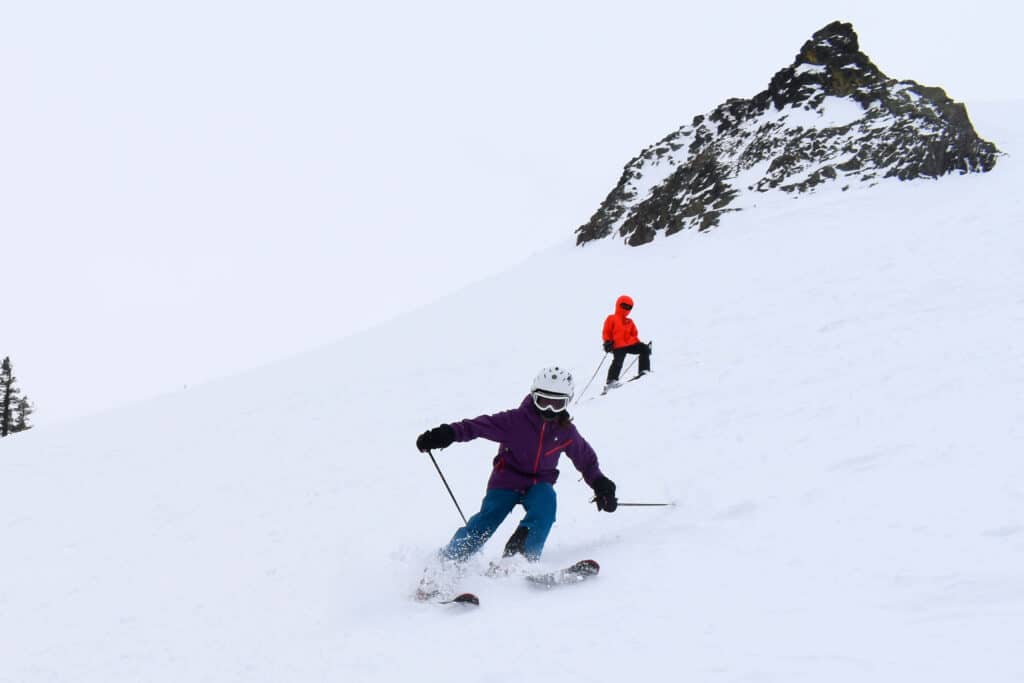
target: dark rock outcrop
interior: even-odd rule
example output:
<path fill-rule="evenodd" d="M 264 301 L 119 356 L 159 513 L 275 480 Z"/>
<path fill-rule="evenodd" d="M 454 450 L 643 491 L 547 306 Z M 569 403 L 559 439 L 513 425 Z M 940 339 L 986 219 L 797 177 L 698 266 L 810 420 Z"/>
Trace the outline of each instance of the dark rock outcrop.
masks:
<path fill-rule="evenodd" d="M 993 168 L 1000 151 L 976 134 L 963 104 L 951 100 L 941 88 L 923 86 L 911 80 L 896 81 L 885 76 L 859 48 L 857 34 L 849 23 L 833 22 L 817 32 L 803 45 L 793 64 L 775 73 L 767 89 L 749 99 L 731 99 L 649 147 L 626 165 L 621 179 L 588 222 L 576 229 L 578 245 L 617 234 L 633 247 L 652 241 L 659 232 L 669 235 L 684 229 L 707 230 L 719 224 L 723 214 L 743 208 L 736 200 L 746 193 L 782 192 L 794 195 L 809 193 L 825 183 L 840 183 L 843 188 L 857 184 L 873 184 L 884 178 L 934 178 L 948 173 L 986 172 Z"/>

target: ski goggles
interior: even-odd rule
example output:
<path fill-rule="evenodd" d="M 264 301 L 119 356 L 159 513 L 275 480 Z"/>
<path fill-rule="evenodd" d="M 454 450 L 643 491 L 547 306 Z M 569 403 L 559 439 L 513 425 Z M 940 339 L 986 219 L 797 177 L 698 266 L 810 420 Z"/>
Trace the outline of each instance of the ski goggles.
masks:
<path fill-rule="evenodd" d="M 561 394 L 552 394 L 539 391 L 535 391 L 531 394 L 534 404 L 539 410 L 553 412 L 560 412 L 567 409 L 571 397 Z"/>
<path fill-rule="evenodd" d="M 634 305 L 626 303 L 621 303 L 620 306 L 621 308 L 626 310 L 628 311 L 632 309 Z"/>

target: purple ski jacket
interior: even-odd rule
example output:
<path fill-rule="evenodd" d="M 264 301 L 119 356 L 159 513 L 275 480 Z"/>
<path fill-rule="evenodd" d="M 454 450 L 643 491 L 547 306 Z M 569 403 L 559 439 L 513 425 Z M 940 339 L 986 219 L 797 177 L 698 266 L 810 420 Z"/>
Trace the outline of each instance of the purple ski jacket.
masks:
<path fill-rule="evenodd" d="M 518 408 L 451 423 L 457 442 L 464 442 L 479 438 L 499 442 L 498 452 L 494 459 L 492 472 L 487 489 L 506 489 L 524 492 L 538 482 L 556 483 L 559 473 L 557 466 L 561 454 L 566 454 L 589 486 L 602 475 L 596 454 L 571 423 L 566 425 L 544 421 L 534 408 L 531 397 L 527 395 Z"/>

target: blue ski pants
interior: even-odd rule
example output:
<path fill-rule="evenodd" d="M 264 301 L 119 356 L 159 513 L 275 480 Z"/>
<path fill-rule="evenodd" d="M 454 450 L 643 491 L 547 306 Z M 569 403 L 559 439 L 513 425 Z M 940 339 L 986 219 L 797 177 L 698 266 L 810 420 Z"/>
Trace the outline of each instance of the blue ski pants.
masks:
<path fill-rule="evenodd" d="M 448 559 L 461 561 L 466 559 L 478 551 L 493 534 L 518 503 L 526 509 L 526 514 L 519 526 L 529 529 L 523 548 L 524 555 L 531 560 L 539 559 L 556 515 L 556 496 L 553 485 L 545 482 L 533 485 L 523 494 L 517 491 L 504 489 L 489 489 L 482 502 L 480 510 L 470 518 L 465 526 L 456 531 L 450 542 L 442 551 L 442 555 Z"/>

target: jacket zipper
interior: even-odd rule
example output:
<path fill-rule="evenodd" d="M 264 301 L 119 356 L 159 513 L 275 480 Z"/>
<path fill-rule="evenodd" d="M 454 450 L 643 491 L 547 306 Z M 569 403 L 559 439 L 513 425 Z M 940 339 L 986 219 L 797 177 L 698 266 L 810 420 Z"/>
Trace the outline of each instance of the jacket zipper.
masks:
<path fill-rule="evenodd" d="M 546 426 L 546 422 L 542 422 L 542 427 L 540 433 L 536 458 L 535 457 L 534 476 L 534 484 L 538 484 L 538 479 L 537 477 L 542 450 L 544 433 Z"/>

